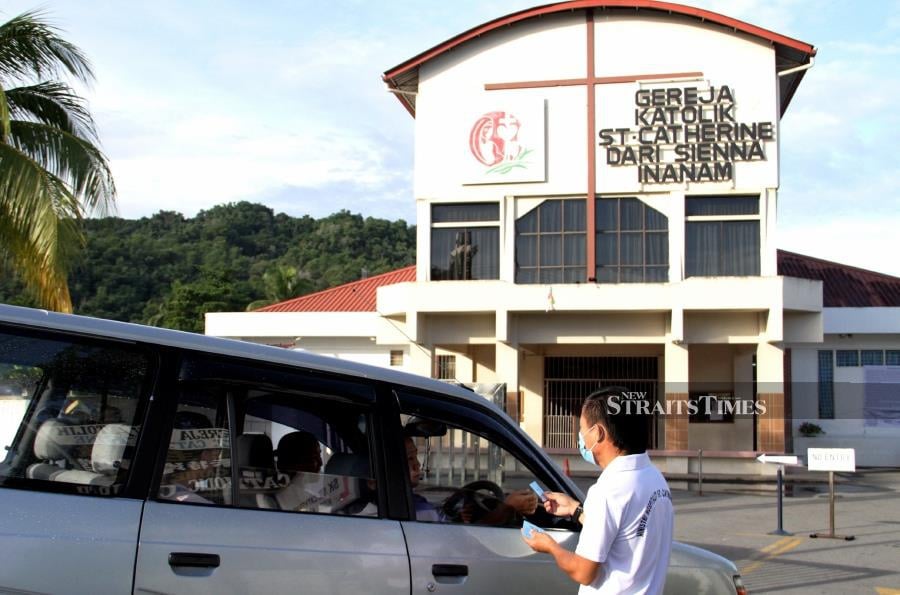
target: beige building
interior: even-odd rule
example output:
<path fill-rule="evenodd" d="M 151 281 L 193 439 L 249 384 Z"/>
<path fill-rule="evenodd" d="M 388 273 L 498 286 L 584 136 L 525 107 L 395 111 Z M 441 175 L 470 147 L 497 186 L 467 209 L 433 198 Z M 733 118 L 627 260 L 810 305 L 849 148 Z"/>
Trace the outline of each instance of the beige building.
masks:
<path fill-rule="evenodd" d="M 419 54 L 384 73 L 385 84 L 415 119 L 415 195 L 418 231 L 416 265 L 250 313 L 207 314 L 206 332 L 314 351 L 466 383 L 504 384 L 506 409 L 539 444 L 563 458 L 575 453 L 577 416 L 582 398 L 600 386 L 619 383 L 640 394 L 655 410 L 652 448 L 671 472 L 687 470 L 687 459 L 700 449 L 733 471 L 736 460 L 753 469 L 755 452 L 793 452 L 798 406 L 809 421 L 834 412 L 841 388 L 821 391 L 830 308 L 845 308 L 841 296 L 886 283 L 885 299 L 864 298 L 862 319 L 886 316 L 887 323 L 867 335 L 842 318 L 841 342 L 860 332 L 882 351 L 881 366 L 887 369 L 900 348 L 900 280 L 777 251 L 780 121 L 817 50 L 809 44 L 708 11 L 647 0 L 635 0 L 627 6 L 620 2 L 568 2 L 522 11 L 478 26 Z M 792 401 L 796 377 L 803 402 Z M 799 369 L 791 350 L 800 350 Z"/>

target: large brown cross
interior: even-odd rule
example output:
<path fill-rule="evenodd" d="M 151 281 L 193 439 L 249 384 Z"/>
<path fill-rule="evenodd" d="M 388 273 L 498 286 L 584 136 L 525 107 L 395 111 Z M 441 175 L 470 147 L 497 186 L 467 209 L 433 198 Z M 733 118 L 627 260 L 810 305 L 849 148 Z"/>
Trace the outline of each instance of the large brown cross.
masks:
<path fill-rule="evenodd" d="M 586 14 L 587 50 L 587 73 L 585 78 L 484 84 L 485 91 L 586 85 L 587 91 L 587 150 L 588 168 L 586 218 L 586 244 L 587 254 L 586 281 L 593 279 L 596 274 L 596 264 L 595 241 L 596 233 L 595 210 L 596 188 L 596 150 L 598 144 L 595 140 L 596 128 L 595 86 L 601 84 L 614 84 L 643 81 L 691 78 L 701 77 L 703 73 L 699 72 L 640 74 L 605 77 L 596 77 L 595 70 L 594 14 L 592 9 L 588 9 Z"/>

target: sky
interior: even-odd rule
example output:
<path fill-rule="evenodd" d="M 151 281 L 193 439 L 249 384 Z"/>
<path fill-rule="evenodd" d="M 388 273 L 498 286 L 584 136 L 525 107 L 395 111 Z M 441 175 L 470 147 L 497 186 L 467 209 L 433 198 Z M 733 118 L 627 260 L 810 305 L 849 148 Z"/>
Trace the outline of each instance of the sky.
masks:
<path fill-rule="evenodd" d="M 456 0 L 452 2 L 332 0 L 190 1 L 7 0 L 0 4 L 0 19 L 38 8 L 92 59 L 97 81 L 84 92 L 97 123 L 103 150 L 109 157 L 118 192 L 118 215 L 133 219 L 169 209 L 190 216 L 215 205 L 243 200 L 262 203 L 281 213 L 321 217 L 341 209 L 377 217 L 415 221 L 412 187 L 414 120 L 385 88 L 380 76 L 385 70 L 475 25 L 543 2 L 539 0 Z M 855 4 L 841 0 L 690 0 L 682 3 L 720 12 L 817 46 L 816 64 L 806 75 L 782 121 L 778 232 L 779 248 L 900 276 L 900 164 L 897 135 L 900 130 L 900 0 L 872 0 Z"/>

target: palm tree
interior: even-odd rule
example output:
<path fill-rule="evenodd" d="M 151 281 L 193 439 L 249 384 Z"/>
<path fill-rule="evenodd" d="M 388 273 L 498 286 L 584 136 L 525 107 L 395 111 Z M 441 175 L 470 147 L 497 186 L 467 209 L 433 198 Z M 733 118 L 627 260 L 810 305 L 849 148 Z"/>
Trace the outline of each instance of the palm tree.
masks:
<path fill-rule="evenodd" d="M 72 254 L 83 242 L 80 222 L 90 214 L 104 214 L 114 207 L 115 188 L 107 160 L 100 150 L 95 125 L 84 100 L 62 79 L 73 79 L 87 85 L 93 81 L 93 73 L 86 57 L 77 47 L 60 37 L 58 29 L 47 23 L 42 13 L 31 11 L 0 24 L 0 275 L 13 269 L 43 307 L 71 313 L 72 307 L 66 278 L 67 266 Z"/>
<path fill-rule="evenodd" d="M 263 274 L 263 281 L 266 298 L 252 302 L 246 307 L 246 311 L 252 311 L 272 304 L 291 299 L 310 292 L 314 289 L 313 283 L 308 278 L 308 274 L 300 271 L 295 267 L 286 265 L 276 265 Z"/>

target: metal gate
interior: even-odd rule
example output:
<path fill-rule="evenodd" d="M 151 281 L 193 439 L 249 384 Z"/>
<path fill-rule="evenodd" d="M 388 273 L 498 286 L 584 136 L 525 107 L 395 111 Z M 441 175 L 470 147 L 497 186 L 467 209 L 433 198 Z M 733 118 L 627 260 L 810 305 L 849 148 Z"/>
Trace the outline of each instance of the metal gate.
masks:
<path fill-rule="evenodd" d="M 423 439 L 418 445 L 423 458 L 423 480 L 440 486 L 460 487 L 470 482 L 485 479 L 500 485 L 504 485 L 504 473 L 519 471 L 518 461 L 513 457 L 506 456 L 503 450 L 496 444 L 469 432 L 458 428 L 448 427 L 447 434 Z M 446 381 L 447 383 L 464 387 L 492 402 L 512 416 L 517 415 L 515 411 L 509 409 L 514 405 L 507 401 L 506 383 L 461 383 L 457 381 Z"/>
<path fill-rule="evenodd" d="M 591 393 L 606 386 L 621 385 L 632 391 L 646 392 L 648 401 L 655 403 L 658 397 L 658 357 L 546 357 L 544 375 L 544 448 L 576 448 L 580 413 L 583 400 Z M 652 420 L 650 448 L 656 444 L 657 420 L 655 414 Z"/>

